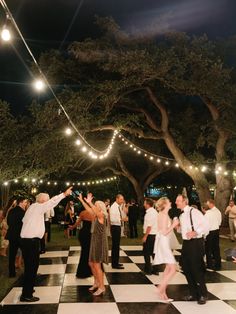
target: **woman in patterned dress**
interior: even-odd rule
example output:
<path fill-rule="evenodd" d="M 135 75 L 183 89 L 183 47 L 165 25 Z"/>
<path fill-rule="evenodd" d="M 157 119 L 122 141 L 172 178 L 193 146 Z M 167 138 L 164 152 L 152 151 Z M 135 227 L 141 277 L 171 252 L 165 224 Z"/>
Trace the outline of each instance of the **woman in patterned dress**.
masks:
<path fill-rule="evenodd" d="M 93 197 L 92 193 L 88 193 L 87 198 L 83 198 L 81 193 L 78 198 L 86 210 L 95 215 L 94 225 L 93 228 L 90 247 L 89 258 L 89 264 L 91 268 L 92 272 L 94 276 L 94 285 L 88 290 L 95 293 L 92 294 L 97 297 L 105 292 L 104 279 L 104 273 L 102 267 L 102 263 L 108 264 L 108 242 L 106 230 L 106 226 L 107 212 L 106 207 L 104 202 L 100 201 L 96 201 L 94 205 L 92 202 Z"/>

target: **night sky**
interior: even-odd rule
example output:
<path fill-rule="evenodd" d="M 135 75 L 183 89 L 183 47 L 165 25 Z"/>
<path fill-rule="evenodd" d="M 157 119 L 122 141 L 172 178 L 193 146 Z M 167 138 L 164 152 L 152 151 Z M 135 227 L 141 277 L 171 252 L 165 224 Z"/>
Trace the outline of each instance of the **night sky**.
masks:
<path fill-rule="evenodd" d="M 236 0 L 66 0 L 5 0 L 11 10 L 24 36 L 36 57 L 42 52 L 51 48 L 64 49 L 70 42 L 83 39 L 90 36 L 96 37 L 97 31 L 94 21 L 94 16 L 112 16 L 123 29 L 133 34 L 140 33 L 147 34 L 155 32 L 161 34 L 168 30 L 176 30 L 199 35 L 205 33 L 212 39 L 236 35 L 236 21 L 235 17 L 236 7 Z M 10 103 L 13 113 L 21 113 L 31 103 L 33 98 L 38 97 L 33 92 L 30 83 L 32 79 L 27 69 L 30 65 L 30 58 L 19 39 L 15 37 L 11 45 L 0 44 L 0 98 Z M 5 19 L 2 8 L 0 8 L 0 23 L 3 24 Z"/>

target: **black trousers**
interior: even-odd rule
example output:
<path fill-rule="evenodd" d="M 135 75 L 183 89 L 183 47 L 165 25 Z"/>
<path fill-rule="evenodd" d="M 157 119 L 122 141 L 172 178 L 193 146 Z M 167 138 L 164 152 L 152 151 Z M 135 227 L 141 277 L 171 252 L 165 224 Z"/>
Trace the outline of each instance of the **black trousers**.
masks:
<path fill-rule="evenodd" d="M 153 271 L 155 271 L 155 268 L 157 268 L 157 266 L 153 266 L 152 268 L 151 257 L 154 258 L 154 252 L 153 254 L 155 239 L 156 235 L 148 235 L 147 239 L 145 243 L 143 243 L 143 254 L 145 262 L 145 272 L 150 273 Z"/>
<path fill-rule="evenodd" d="M 9 240 L 9 276 L 14 276 L 16 275 L 15 264 L 15 263 L 17 252 L 20 247 L 20 237 L 19 239 L 11 240 Z"/>
<path fill-rule="evenodd" d="M 206 238 L 205 248 L 206 250 L 206 255 L 207 267 L 211 268 L 215 267 L 216 268 L 220 268 L 221 266 L 220 245 L 219 247 L 219 229 L 211 231 L 210 231 Z"/>
<path fill-rule="evenodd" d="M 130 238 L 136 237 L 136 238 L 138 237 L 137 226 L 137 220 L 135 219 L 129 219 L 129 224 Z"/>
<path fill-rule="evenodd" d="M 182 268 L 188 283 L 190 294 L 194 297 L 198 299 L 202 296 L 207 297 L 207 290 L 205 282 L 205 266 L 203 258 L 205 253 L 204 244 L 204 238 L 199 239 L 185 240 L 184 239 L 182 249 Z"/>
<path fill-rule="evenodd" d="M 112 246 L 111 259 L 112 263 L 112 267 L 114 267 L 118 266 L 119 262 L 119 256 L 120 246 L 121 230 L 121 226 L 111 225 L 111 230 Z"/>
<path fill-rule="evenodd" d="M 35 284 L 35 281 L 37 274 L 39 263 L 39 256 L 40 240 L 39 238 L 35 238 L 29 239 L 23 238 L 25 239 L 21 239 L 22 255 L 23 253 L 24 263 L 24 278 L 23 283 L 22 296 L 27 298 L 31 298 L 33 294 L 33 288 Z"/>

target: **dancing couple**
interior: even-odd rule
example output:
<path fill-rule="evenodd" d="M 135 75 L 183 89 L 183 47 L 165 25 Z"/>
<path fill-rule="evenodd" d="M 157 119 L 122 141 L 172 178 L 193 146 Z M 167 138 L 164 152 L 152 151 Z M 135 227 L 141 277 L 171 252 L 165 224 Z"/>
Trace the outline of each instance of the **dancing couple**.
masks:
<path fill-rule="evenodd" d="M 171 207 L 171 203 L 168 198 L 164 197 L 160 198 L 157 202 L 157 209 L 159 210 L 157 226 L 157 233 L 154 248 L 154 255 L 155 253 L 153 265 L 166 264 L 162 279 L 157 289 L 159 301 L 164 302 L 170 302 L 174 300 L 167 297 L 166 291 L 168 284 L 175 274 L 176 272 L 176 262 L 172 251 L 170 238 L 174 228 L 179 228 L 182 236 L 183 242 L 181 258 L 182 262 L 182 268 L 188 284 L 189 291 L 189 295 L 183 297 L 183 300 L 188 301 L 197 301 L 197 303 L 201 305 L 206 303 L 207 299 L 207 289 L 205 281 L 204 254 L 204 237 L 209 233 L 209 224 L 203 215 L 199 210 L 188 205 L 188 198 L 184 195 L 178 195 L 176 199 L 176 204 L 177 208 L 181 209 L 182 213 L 179 218 L 175 217 L 171 223 L 168 213 Z"/>

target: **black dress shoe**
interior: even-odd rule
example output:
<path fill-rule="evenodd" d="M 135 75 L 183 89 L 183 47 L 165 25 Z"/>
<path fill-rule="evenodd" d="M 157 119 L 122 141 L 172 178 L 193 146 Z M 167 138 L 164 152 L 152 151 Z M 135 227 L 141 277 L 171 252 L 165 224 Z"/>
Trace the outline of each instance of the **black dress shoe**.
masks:
<path fill-rule="evenodd" d="M 119 263 L 118 266 L 123 266 L 123 264 L 121 263 Z"/>
<path fill-rule="evenodd" d="M 36 297 L 33 296 L 29 298 L 21 296 L 20 299 L 21 302 L 36 302 L 40 300 L 40 298 Z"/>
<path fill-rule="evenodd" d="M 113 269 L 124 269 L 124 266 L 116 265 L 118 266 L 112 266 Z"/>
<path fill-rule="evenodd" d="M 188 296 L 184 296 L 183 300 L 186 301 L 196 301 L 196 297 L 195 299 L 194 296 L 190 295 L 186 295 Z"/>
<path fill-rule="evenodd" d="M 207 298 L 203 296 L 201 296 L 198 300 L 198 304 L 202 305 L 205 304 L 206 304 Z"/>

